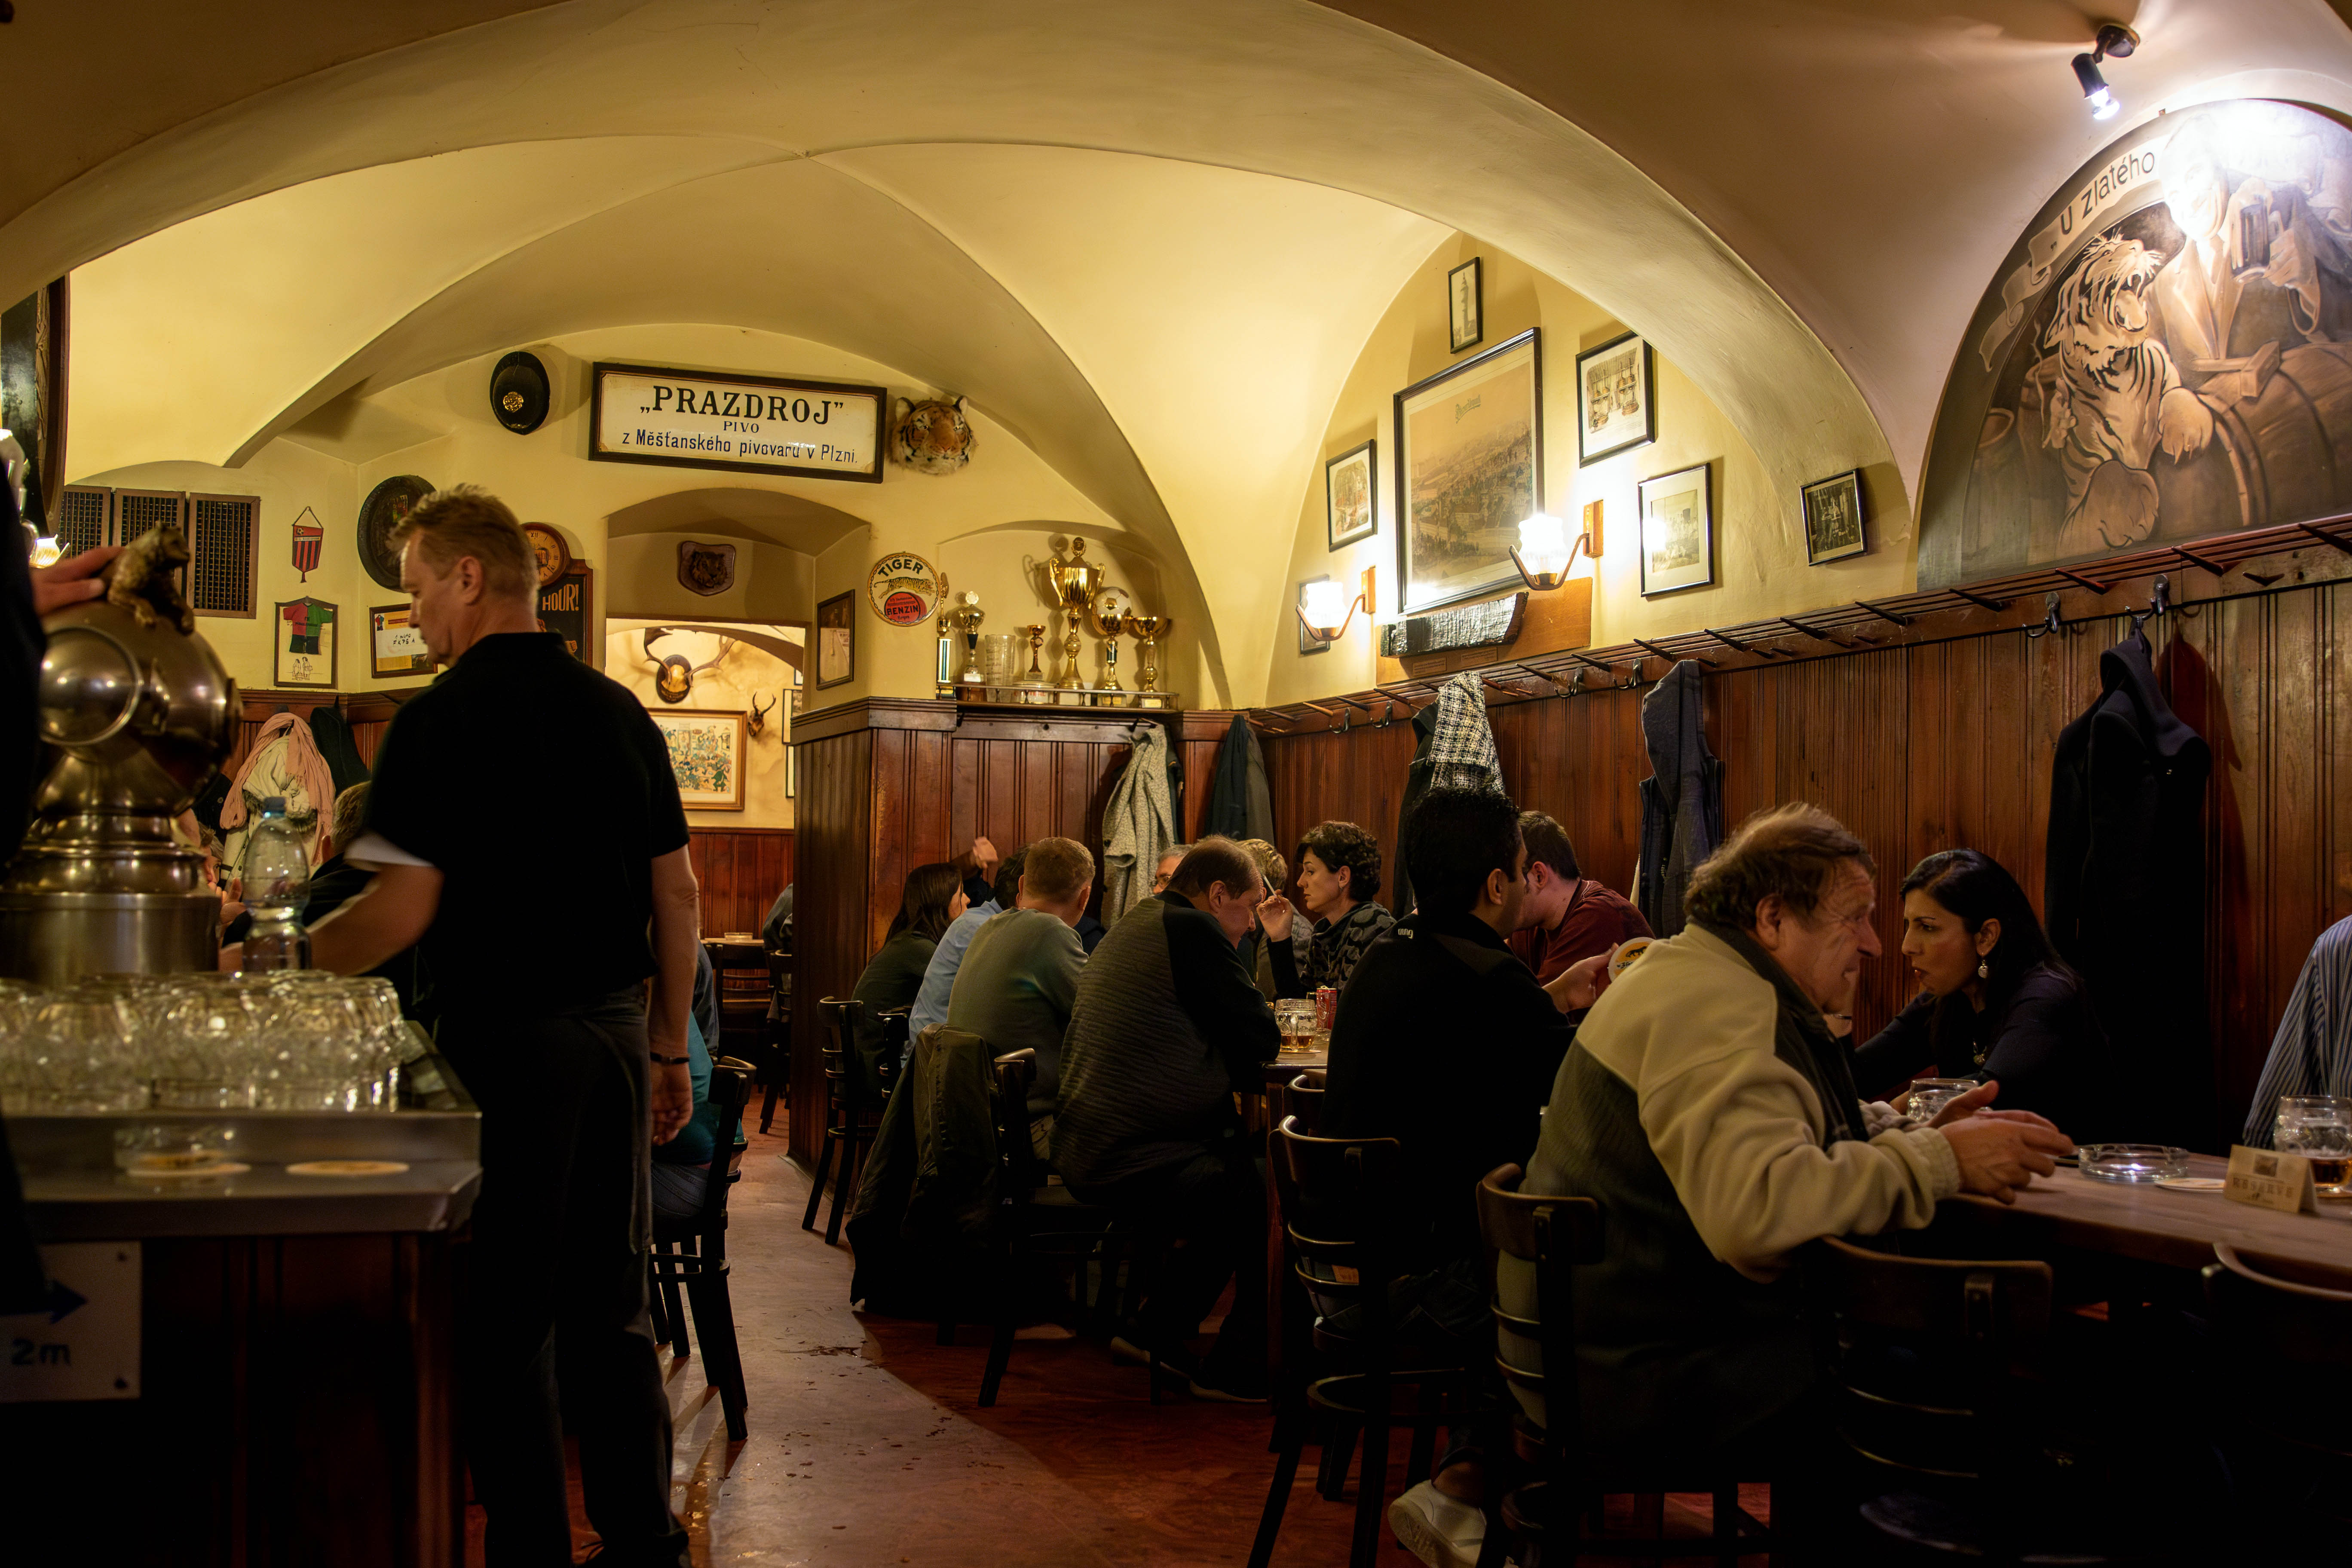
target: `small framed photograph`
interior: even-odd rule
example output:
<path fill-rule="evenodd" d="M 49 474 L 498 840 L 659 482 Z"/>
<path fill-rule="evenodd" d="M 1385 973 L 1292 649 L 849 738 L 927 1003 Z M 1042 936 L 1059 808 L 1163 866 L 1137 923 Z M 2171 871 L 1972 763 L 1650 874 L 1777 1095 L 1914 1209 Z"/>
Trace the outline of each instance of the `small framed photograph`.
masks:
<path fill-rule="evenodd" d="M 743 768 L 746 715 L 740 711 L 673 710 L 650 715 L 667 743 L 682 805 L 690 810 L 743 810 Z"/>
<path fill-rule="evenodd" d="M 848 682 L 854 676 L 855 593 L 845 592 L 819 604 L 816 616 L 817 659 L 816 689 L 823 689 Z"/>
<path fill-rule="evenodd" d="M 1801 494 L 1809 563 L 1818 564 L 1864 552 L 1866 547 L 1858 469 L 1802 487 Z"/>
<path fill-rule="evenodd" d="M 1656 421 L 1653 381 L 1653 357 L 1646 341 L 1630 333 L 1576 356 L 1580 466 L 1587 466 L 1656 439 Z"/>
<path fill-rule="evenodd" d="M 1326 574 L 1302 580 L 1297 586 L 1294 598 L 1297 612 L 1294 616 L 1294 627 L 1298 653 L 1302 656 L 1328 652 L 1329 643 L 1313 635 L 1308 629 L 1303 615 L 1306 592 L 1310 585 L 1331 581 L 1329 575 Z"/>
<path fill-rule="evenodd" d="M 1483 339 L 1483 298 L 1481 258 L 1474 258 L 1448 272 L 1449 352 L 1460 353 L 1475 345 Z"/>
<path fill-rule="evenodd" d="M 1370 440 L 1326 462 L 1328 549 L 1334 550 L 1371 536 L 1377 530 L 1375 478 L 1376 441 Z"/>
<path fill-rule="evenodd" d="M 419 634 L 410 623 L 411 606 L 405 603 L 369 608 L 371 640 L 371 674 L 376 679 L 393 679 L 430 674 L 432 667 L 431 658 Z"/>
<path fill-rule="evenodd" d="M 1711 584 L 1714 581 L 1710 464 L 1701 465 L 1642 481 L 1639 488 L 1641 549 L 1641 594 L 1651 596 Z"/>
<path fill-rule="evenodd" d="M 276 603 L 276 634 L 273 669 L 274 684 L 280 688 L 316 688 L 332 689 L 337 686 L 338 608 L 314 597 Z"/>

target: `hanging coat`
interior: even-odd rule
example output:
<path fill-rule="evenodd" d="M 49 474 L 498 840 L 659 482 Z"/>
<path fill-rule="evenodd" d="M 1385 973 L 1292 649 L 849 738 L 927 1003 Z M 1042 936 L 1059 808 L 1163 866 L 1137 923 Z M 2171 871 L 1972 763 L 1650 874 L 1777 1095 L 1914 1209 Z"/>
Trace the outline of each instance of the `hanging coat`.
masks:
<path fill-rule="evenodd" d="M 1237 838 L 1256 837 L 1272 841 L 1274 819 L 1262 749 L 1244 715 L 1236 713 L 1219 752 L 1211 801 L 1205 823 L 1207 833 Z"/>
<path fill-rule="evenodd" d="M 1703 683 L 1700 667 L 1691 659 L 1679 660 L 1641 702 L 1641 722 L 1654 775 L 1641 782 L 1642 838 L 1636 903 L 1652 931 L 1660 937 L 1675 935 L 1685 926 L 1685 901 L 1691 875 L 1725 837 L 1721 763 L 1709 752 L 1703 732 Z"/>
<path fill-rule="evenodd" d="M 353 785 L 370 781 L 371 770 L 360 755 L 353 732 L 342 713 L 337 708 L 323 706 L 313 710 L 309 720 L 317 751 L 329 768 L 336 798 Z"/>
<path fill-rule="evenodd" d="M 1106 924 L 1116 923 L 1135 903 L 1150 895 L 1153 875 L 1161 854 L 1177 840 L 1177 829 L 1168 784 L 1166 733 L 1156 723 L 1141 722 L 1134 726 L 1129 763 L 1110 794 L 1104 811 L 1103 918 Z"/>
<path fill-rule="evenodd" d="M 262 801 L 275 795 L 286 798 L 289 823 L 305 837 L 305 856 L 315 866 L 320 834 L 330 826 L 334 791 L 331 773 L 313 743 L 309 725 L 299 715 L 279 711 L 264 723 L 220 813 L 220 825 L 225 838 L 225 865 L 240 865 L 250 816 L 257 815 Z"/>
<path fill-rule="evenodd" d="M 1429 752 L 1431 786 L 1480 789 L 1500 792 L 1503 788 L 1499 759 L 1489 727 L 1483 683 L 1476 676 L 1463 672 L 1453 677 L 1440 689 L 1435 705 L 1436 718 Z"/>
<path fill-rule="evenodd" d="M 2205 741 L 2174 712 L 2162 691 L 2145 635 L 2136 632 L 2100 657 L 2101 696 L 2059 735 L 2053 763 L 2043 900 L 2048 936 L 2086 982 L 2090 999 L 2118 1057 L 2116 1092 L 2137 1099 L 2117 1106 L 2118 1137 L 2213 1148 L 2213 1088 L 2204 992 L 2205 913 L 2202 817 L 2211 753 Z"/>
<path fill-rule="evenodd" d="M 1401 848 L 1390 868 L 1389 887 L 1391 908 L 1400 919 L 1415 911 L 1415 906 L 1408 866 L 1402 852 L 1405 826 L 1416 806 L 1430 786 L 1433 769 L 1433 754 L 1438 717 L 1437 703 L 1432 702 L 1415 711 L 1411 721 L 1416 736 L 1416 748 L 1410 762 L 1399 813 L 1396 843 Z"/>
<path fill-rule="evenodd" d="M 886 1105 L 850 1206 L 845 1230 L 856 1260 L 849 1296 L 885 1314 L 935 1318 L 980 1307 L 996 1206 L 999 1167 L 992 1096 L 992 1051 L 978 1036 L 933 1024 L 915 1037 L 908 1062 Z"/>

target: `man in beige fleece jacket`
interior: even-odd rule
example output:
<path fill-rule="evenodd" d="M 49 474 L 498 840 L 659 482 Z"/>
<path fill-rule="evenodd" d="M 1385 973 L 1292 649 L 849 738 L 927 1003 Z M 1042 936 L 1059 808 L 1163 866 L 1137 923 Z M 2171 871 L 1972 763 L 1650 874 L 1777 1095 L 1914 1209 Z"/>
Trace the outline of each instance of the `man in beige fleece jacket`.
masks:
<path fill-rule="evenodd" d="M 2061 1131 L 2029 1113 L 1982 1110 L 1998 1088 L 1989 1084 L 1926 1126 L 1858 1100 L 1845 1047 L 1827 1019 L 1850 1011 L 1862 961 L 1875 954 L 1874 868 L 1859 839 L 1818 807 L 1793 804 L 1751 819 L 1693 876 L 1685 932 L 1654 944 L 1597 1001 L 1561 1068 L 1524 1190 L 1592 1195 L 1605 1209 L 1605 1258 L 1579 1275 L 1576 1308 L 1586 1440 L 1605 1452 L 1790 1451 L 1789 1424 L 1803 1424 L 1815 1373 L 1790 1270 L 1793 1250 L 1820 1237 L 1926 1226 L 1939 1199 L 1965 1190 L 2006 1200 L 2072 1146 Z"/>

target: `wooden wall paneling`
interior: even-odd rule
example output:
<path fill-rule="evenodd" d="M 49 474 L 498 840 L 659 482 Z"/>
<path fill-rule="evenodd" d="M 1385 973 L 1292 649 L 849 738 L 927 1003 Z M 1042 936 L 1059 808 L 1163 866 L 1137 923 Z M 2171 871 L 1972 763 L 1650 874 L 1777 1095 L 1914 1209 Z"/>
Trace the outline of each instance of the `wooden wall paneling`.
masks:
<path fill-rule="evenodd" d="M 1177 721 L 1176 727 L 1183 780 L 1183 798 L 1180 804 L 1179 817 L 1181 841 L 1192 844 L 1202 836 L 1221 749 L 1234 716 L 1233 710 L 1205 710 L 1184 712 Z"/>
<path fill-rule="evenodd" d="M 818 999 L 848 994 L 869 955 L 867 931 L 873 841 L 869 830 L 877 732 L 859 728 L 802 742 L 795 762 L 799 789 L 796 799 L 795 999 L 791 1070 L 790 1150 L 794 1159 L 813 1163 L 824 1126 L 825 1099 L 818 1053 L 826 1024 Z"/>
<path fill-rule="evenodd" d="M 795 879 L 793 830 L 689 828 L 689 855 L 699 888 L 701 929 L 706 936 L 760 930 L 776 896 Z"/>

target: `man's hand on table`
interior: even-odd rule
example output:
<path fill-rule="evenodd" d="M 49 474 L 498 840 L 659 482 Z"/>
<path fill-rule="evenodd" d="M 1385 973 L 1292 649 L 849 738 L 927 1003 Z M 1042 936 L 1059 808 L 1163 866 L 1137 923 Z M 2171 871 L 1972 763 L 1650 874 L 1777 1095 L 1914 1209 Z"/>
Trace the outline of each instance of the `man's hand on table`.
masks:
<path fill-rule="evenodd" d="M 1991 1196 L 2005 1204 L 2014 1203 L 2015 1192 L 2029 1185 L 2032 1176 L 2054 1173 L 2055 1156 L 2073 1152 L 2073 1142 L 2048 1121 L 2032 1112 L 1985 1109 L 1998 1094 L 1998 1081 L 1989 1081 L 1948 1104 L 1930 1124 L 1944 1135 L 1958 1163 L 1962 1190 Z"/>
<path fill-rule="evenodd" d="M 655 1061 L 651 1068 L 650 1089 L 652 1142 L 656 1147 L 672 1140 L 690 1120 L 693 1114 L 692 1088 L 688 1066 L 683 1062 L 675 1066 Z"/>

